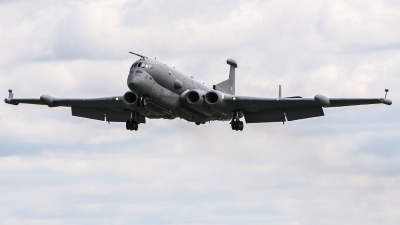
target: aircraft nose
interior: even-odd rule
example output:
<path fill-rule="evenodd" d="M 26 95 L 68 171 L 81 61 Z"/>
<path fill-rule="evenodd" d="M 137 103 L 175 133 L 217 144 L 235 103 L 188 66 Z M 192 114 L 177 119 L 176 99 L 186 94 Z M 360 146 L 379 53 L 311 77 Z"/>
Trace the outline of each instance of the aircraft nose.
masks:
<path fill-rule="evenodd" d="M 127 84 L 130 90 L 135 93 L 141 96 L 150 94 L 153 87 L 153 83 L 152 78 L 149 74 L 144 71 L 140 70 L 141 71 L 137 71 L 134 73 L 129 74 L 127 81 Z"/>
<path fill-rule="evenodd" d="M 128 77 L 127 82 L 127 86 L 128 84 L 129 89 L 134 90 L 136 89 L 137 90 L 140 84 L 141 80 L 139 76 L 133 73 L 131 73 Z"/>

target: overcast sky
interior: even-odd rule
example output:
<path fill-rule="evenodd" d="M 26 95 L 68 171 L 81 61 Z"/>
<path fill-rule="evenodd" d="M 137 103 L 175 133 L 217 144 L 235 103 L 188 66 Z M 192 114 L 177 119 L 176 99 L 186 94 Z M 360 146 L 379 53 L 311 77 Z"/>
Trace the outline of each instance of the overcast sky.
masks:
<path fill-rule="evenodd" d="M 44 106 L 0 104 L 0 224 L 274 224 L 284 225 L 307 224 L 400 224 L 400 122 L 399 118 L 400 58 L 400 2 L 395 0 L 369 1 L 271 1 L 230 1 L 226 0 L 208 1 L 20 1 L 0 1 L 0 91 L 7 98 L 9 88 L 13 88 L 15 97 L 38 97 L 43 94 L 59 97 L 95 97 L 121 95 L 127 91 L 126 80 L 130 65 L 139 58 L 127 53 L 131 51 L 158 59 L 211 86 L 226 79 L 230 70 L 225 59 L 234 58 L 238 64 L 236 75 L 236 94 L 269 97 L 278 96 L 278 85 L 282 84 L 284 96 L 298 95 L 309 98 L 321 93 L 329 97 L 383 97 L 385 87 L 390 89 L 388 96 L 395 103 L 391 106 L 379 105 L 326 109 L 323 117 L 285 123 L 245 124 L 243 133 L 232 131 L 228 122 L 215 122 L 199 126 L 180 120 L 149 120 L 135 132 L 126 131 L 125 124 L 100 122 L 71 116 L 70 108 L 49 108 Z"/>

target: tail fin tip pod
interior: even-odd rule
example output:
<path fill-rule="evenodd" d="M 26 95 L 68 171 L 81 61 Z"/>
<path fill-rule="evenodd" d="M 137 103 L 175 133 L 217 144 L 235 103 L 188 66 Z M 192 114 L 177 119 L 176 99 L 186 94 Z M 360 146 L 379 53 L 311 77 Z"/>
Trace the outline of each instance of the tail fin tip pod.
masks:
<path fill-rule="evenodd" d="M 228 65 L 230 65 L 229 79 L 217 84 L 213 86 L 213 89 L 216 90 L 221 91 L 228 94 L 235 95 L 235 68 L 237 68 L 237 64 L 235 60 L 233 59 L 228 59 L 227 62 Z"/>

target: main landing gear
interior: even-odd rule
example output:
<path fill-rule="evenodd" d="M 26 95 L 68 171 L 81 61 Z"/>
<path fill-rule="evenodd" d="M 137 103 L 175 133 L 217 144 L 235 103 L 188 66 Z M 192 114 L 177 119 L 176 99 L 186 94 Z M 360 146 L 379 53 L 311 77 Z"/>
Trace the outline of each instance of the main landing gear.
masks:
<path fill-rule="evenodd" d="M 234 115 L 230 124 L 231 124 L 231 126 L 232 130 L 241 131 L 243 130 L 244 126 L 243 122 L 239 120 L 239 114 L 238 112 L 234 112 Z"/>
<path fill-rule="evenodd" d="M 139 127 L 137 120 L 137 112 L 131 112 L 131 116 L 129 121 L 128 119 L 126 122 L 126 129 L 131 131 L 133 130 L 137 131 L 138 129 L 138 125 Z"/>
<path fill-rule="evenodd" d="M 138 123 L 135 121 L 128 120 L 127 122 L 126 120 L 126 129 L 128 130 L 132 130 L 130 131 L 134 130 L 137 131 L 138 129 Z"/>

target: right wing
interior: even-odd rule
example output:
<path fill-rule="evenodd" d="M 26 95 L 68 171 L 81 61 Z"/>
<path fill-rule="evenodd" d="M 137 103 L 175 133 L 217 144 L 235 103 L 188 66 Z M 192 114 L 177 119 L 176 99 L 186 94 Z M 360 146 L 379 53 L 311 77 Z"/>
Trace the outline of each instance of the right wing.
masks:
<path fill-rule="evenodd" d="M 116 122 L 125 122 L 131 119 L 132 112 L 138 112 L 136 119 L 138 123 L 145 123 L 145 117 L 154 118 L 170 118 L 172 115 L 165 114 L 163 110 L 151 104 L 148 104 L 145 109 L 135 106 L 133 107 L 125 103 L 122 96 L 95 98 L 84 98 L 80 99 L 72 98 L 56 98 L 46 95 L 42 95 L 39 99 L 31 98 L 21 98 L 17 99 L 13 97 L 12 91 L 10 90 L 9 98 L 4 99 L 6 103 L 14 105 L 23 104 L 29 104 L 46 105 L 50 107 L 70 107 L 73 116 L 105 121 Z"/>

